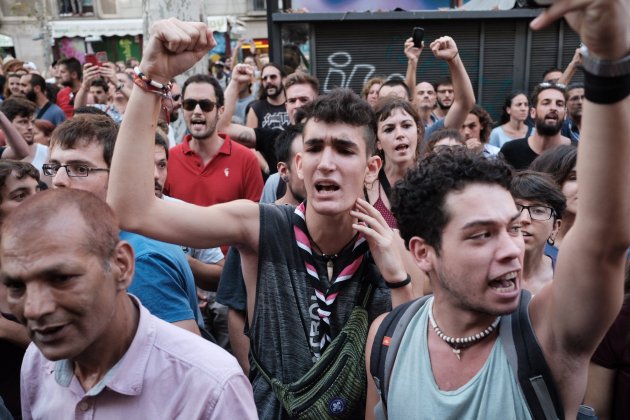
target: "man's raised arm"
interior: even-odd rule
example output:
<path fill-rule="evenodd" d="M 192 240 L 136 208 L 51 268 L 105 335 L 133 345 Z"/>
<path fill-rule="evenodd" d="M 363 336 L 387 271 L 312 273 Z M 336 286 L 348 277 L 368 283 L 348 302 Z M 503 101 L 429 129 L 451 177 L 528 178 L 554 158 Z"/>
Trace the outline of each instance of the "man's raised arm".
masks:
<path fill-rule="evenodd" d="M 475 97 L 471 82 L 464 65 L 455 42 L 451 37 L 445 36 L 431 42 L 430 47 L 435 57 L 446 61 L 448 65 L 454 92 L 454 98 L 453 103 L 444 120 L 444 127 L 459 130 L 475 104 Z"/>
<path fill-rule="evenodd" d="M 579 180 L 579 198 L 576 222 L 562 243 L 554 280 L 550 288 L 543 291 L 533 299 L 530 309 L 533 324 L 553 373 L 562 390 L 562 381 L 576 375 L 573 371 L 583 372 L 591 355 L 618 313 L 622 303 L 624 270 L 627 249 L 630 245 L 630 164 L 630 139 L 624 134 L 630 132 L 630 77 L 626 66 L 625 76 L 608 77 L 605 68 L 588 71 L 585 58 L 585 100 L 577 165 Z M 591 57 L 598 60 L 618 60 L 625 57 L 627 62 L 630 52 L 630 2 L 626 0 L 601 0 L 583 1 L 559 0 L 532 23 L 532 29 L 539 29 L 564 15 L 567 21 L 580 36 Z M 573 383 L 581 388 L 585 381 L 585 373 Z"/>
<path fill-rule="evenodd" d="M 207 248 L 224 244 L 257 244 L 258 208 L 256 204 L 245 200 L 208 207 L 200 207 L 184 203 L 166 202 L 155 197 L 153 174 L 154 139 L 160 105 L 162 86 L 168 84 L 169 80 L 191 67 L 215 45 L 211 30 L 203 23 L 182 22 L 173 18 L 157 22 L 152 28 L 151 35 L 139 67 L 144 76 L 143 80 L 137 82 L 133 89 L 119 133 L 111 166 L 107 200 L 117 214 L 122 228 L 167 242 L 180 244 L 196 248 Z"/>

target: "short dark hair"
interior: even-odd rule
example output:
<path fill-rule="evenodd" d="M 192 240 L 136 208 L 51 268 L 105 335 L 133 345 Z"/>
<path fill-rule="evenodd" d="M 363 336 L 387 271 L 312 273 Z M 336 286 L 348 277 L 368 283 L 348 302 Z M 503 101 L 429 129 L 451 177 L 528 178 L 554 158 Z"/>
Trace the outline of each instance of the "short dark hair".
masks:
<path fill-rule="evenodd" d="M 567 94 L 572 90 L 582 88 L 580 89 L 584 89 L 584 83 L 582 82 L 573 82 L 568 85 L 566 91 L 567 89 Z"/>
<path fill-rule="evenodd" d="M 291 147 L 295 138 L 302 134 L 303 127 L 300 124 L 296 125 L 290 126 L 281 131 L 275 140 L 275 146 L 276 158 L 278 162 L 283 162 L 289 164 L 293 158 L 291 151 Z"/>
<path fill-rule="evenodd" d="M 479 141 L 483 143 L 487 143 L 491 132 L 493 127 L 493 123 L 492 118 L 488 112 L 483 108 L 475 104 L 470 113 L 471 113 L 477 116 L 482 127 Z"/>
<path fill-rule="evenodd" d="M 421 124 L 419 115 L 415 107 L 407 100 L 393 96 L 387 96 L 378 100 L 374 107 L 374 113 L 377 124 L 377 140 L 378 138 L 378 123 L 382 122 L 386 119 L 391 116 L 392 112 L 397 109 L 400 109 L 409 115 L 415 123 L 417 127 L 418 138 L 417 143 L 416 156 L 418 155 L 421 146 L 423 142 L 424 128 L 423 124 Z M 382 151 L 376 151 L 380 156 L 384 161 L 385 156 Z"/>
<path fill-rule="evenodd" d="M 77 74 L 78 79 L 82 79 L 82 68 L 81 64 L 78 59 L 77 59 L 73 57 L 69 57 L 67 58 L 63 58 L 58 61 L 58 65 L 64 65 L 70 73 L 74 73 L 73 72 Z"/>
<path fill-rule="evenodd" d="M 111 117 L 104 111 L 94 106 L 90 105 L 86 105 L 75 108 L 74 107 L 73 114 L 74 116 L 81 115 L 96 115 L 105 116 L 111 119 Z"/>
<path fill-rule="evenodd" d="M 562 186 L 576 166 L 577 160 L 577 147 L 573 145 L 561 145 L 548 150 L 544 152 L 539 156 L 530 164 L 529 169 L 549 174 L 560 187 Z"/>
<path fill-rule="evenodd" d="M 26 99 L 18 97 L 11 97 L 0 104 L 0 112 L 3 112 L 9 121 L 13 121 L 17 117 L 30 117 L 34 115 L 36 107 L 34 103 Z"/>
<path fill-rule="evenodd" d="M 4 187 L 9 176 L 14 173 L 17 179 L 22 179 L 27 176 L 29 176 L 39 183 L 40 177 L 39 172 L 31 163 L 7 159 L 0 159 L 0 190 Z M 2 201 L 2 195 L 0 195 L 0 204 Z"/>
<path fill-rule="evenodd" d="M 444 77 L 440 79 L 434 84 L 434 88 L 437 93 L 437 91 L 439 86 L 448 85 L 453 86 L 453 83 L 451 78 L 449 77 Z"/>
<path fill-rule="evenodd" d="M 429 137 L 424 144 L 423 154 L 430 153 L 434 151 L 435 145 L 437 143 L 442 139 L 451 138 L 461 144 L 464 148 L 466 144 L 464 138 L 461 134 L 459 130 L 455 129 L 441 129 L 433 132 Z"/>
<path fill-rule="evenodd" d="M 364 137 L 366 144 L 366 152 L 368 156 L 372 155 L 375 147 L 376 131 L 376 124 L 374 114 L 369 104 L 349 89 L 336 88 L 327 94 L 318 96 L 310 107 L 306 107 L 304 126 L 305 128 L 309 120 L 321 121 L 328 124 L 341 123 L 356 127 L 364 127 Z"/>
<path fill-rule="evenodd" d="M 95 78 L 97 79 L 92 80 L 90 84 L 90 87 L 101 87 L 105 93 L 107 93 L 109 89 L 109 85 L 108 84 L 104 79 L 100 78 Z"/>
<path fill-rule="evenodd" d="M 168 160 L 169 154 L 169 150 L 168 143 L 166 139 L 161 133 L 157 132 L 155 134 L 155 145 L 158 146 L 163 147 L 165 151 L 166 155 L 166 159 Z"/>
<path fill-rule="evenodd" d="M 29 84 L 34 88 L 35 86 L 39 86 L 41 91 L 44 95 L 46 95 L 47 87 L 45 79 L 41 76 L 37 74 L 33 73 L 30 73 L 30 79 Z"/>
<path fill-rule="evenodd" d="M 512 175 L 512 171 L 509 165 L 500 159 L 487 158 L 475 151 L 464 148 L 451 148 L 438 153 L 433 153 L 423 157 L 417 166 L 409 170 L 403 179 L 395 185 L 391 204 L 391 208 L 397 220 L 401 235 L 408 247 L 411 237 L 419 236 L 439 254 L 442 242 L 442 233 L 451 216 L 445 207 L 447 195 L 454 191 L 461 191 L 467 186 L 473 184 L 487 184 L 501 186 L 508 192 Z"/>
<path fill-rule="evenodd" d="M 557 67 L 552 67 L 550 68 L 549 68 L 543 72 L 543 81 L 547 76 L 547 75 L 554 72 L 558 72 L 563 73 L 563 70 Z"/>
<path fill-rule="evenodd" d="M 189 85 L 193 83 L 197 83 L 202 84 L 204 83 L 209 84 L 213 87 L 216 98 L 217 106 L 219 107 L 223 106 L 224 102 L 224 93 L 222 88 L 217 79 L 209 75 L 205 74 L 195 74 L 187 79 L 184 83 L 182 87 L 182 98 L 185 98 L 185 93 Z"/>
<path fill-rule="evenodd" d="M 25 232 L 36 232 L 49 221 L 70 210 L 76 209 L 83 218 L 86 226 L 86 232 L 81 239 L 86 250 L 92 254 L 103 258 L 104 268 L 109 269 L 108 261 L 113 255 L 117 244 L 120 240 L 118 224 L 114 213 L 104 200 L 89 192 L 70 188 L 60 188 L 47 190 L 30 197 L 20 205 L 20 210 L 11 212 L 2 225 L 1 236 L 3 243 L 8 238 L 18 238 L 23 236 Z"/>
<path fill-rule="evenodd" d="M 553 89 L 558 91 L 562 93 L 566 102 L 567 96 L 567 92 L 566 88 L 561 85 L 557 84 L 553 82 L 544 82 L 538 85 L 537 85 L 532 94 L 530 101 L 530 107 L 536 107 L 538 103 L 539 94 L 546 90 Z"/>
<path fill-rule="evenodd" d="M 75 149 L 82 146 L 92 144 L 100 144 L 103 148 L 103 156 L 108 168 L 110 167 L 114 148 L 119 128 L 117 124 L 108 116 L 89 114 L 79 114 L 70 119 L 65 121 L 57 127 L 53 133 L 50 144 L 51 151 L 55 147 L 59 147 L 63 149 Z"/>
<path fill-rule="evenodd" d="M 551 176 L 545 173 L 529 170 L 525 170 L 514 173 L 510 186 L 510 192 L 515 199 L 520 199 L 538 202 L 554 209 L 554 219 L 561 219 L 566 207 L 566 199 L 559 187 Z"/>
<path fill-rule="evenodd" d="M 319 80 L 315 77 L 305 73 L 301 72 L 295 72 L 286 77 L 284 84 L 285 90 L 294 85 L 307 84 L 311 87 L 316 94 L 320 93 L 319 92 Z"/>
<path fill-rule="evenodd" d="M 412 95 L 412 94 L 409 88 L 403 79 L 391 79 L 389 80 L 388 80 L 382 84 L 380 90 L 384 87 L 389 87 L 393 88 L 398 86 L 402 86 L 404 88 L 407 95 L 407 100 L 411 101 Z"/>

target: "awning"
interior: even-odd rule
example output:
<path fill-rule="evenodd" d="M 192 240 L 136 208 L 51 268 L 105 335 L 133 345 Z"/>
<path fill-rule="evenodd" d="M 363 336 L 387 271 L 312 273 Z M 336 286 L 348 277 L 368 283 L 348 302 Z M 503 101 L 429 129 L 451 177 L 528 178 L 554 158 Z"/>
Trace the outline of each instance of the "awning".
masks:
<path fill-rule="evenodd" d="M 14 47 L 13 39 L 9 36 L 2 34 L 0 34 L 0 48 Z"/>
<path fill-rule="evenodd" d="M 129 35 L 133 36 L 143 34 L 143 19 L 103 19 L 101 20 L 60 20 L 51 22 L 52 34 L 53 38 L 70 37 L 68 38 L 79 37 L 116 36 L 124 36 Z"/>

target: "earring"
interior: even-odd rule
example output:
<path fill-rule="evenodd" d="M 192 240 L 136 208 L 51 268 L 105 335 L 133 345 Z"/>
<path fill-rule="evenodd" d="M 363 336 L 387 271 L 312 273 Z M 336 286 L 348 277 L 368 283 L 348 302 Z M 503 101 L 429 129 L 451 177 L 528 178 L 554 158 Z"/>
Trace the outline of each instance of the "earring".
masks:
<path fill-rule="evenodd" d="M 550 244 L 548 245 L 553 246 L 555 243 L 555 238 L 552 236 L 550 236 L 547 240 L 547 244 Z"/>

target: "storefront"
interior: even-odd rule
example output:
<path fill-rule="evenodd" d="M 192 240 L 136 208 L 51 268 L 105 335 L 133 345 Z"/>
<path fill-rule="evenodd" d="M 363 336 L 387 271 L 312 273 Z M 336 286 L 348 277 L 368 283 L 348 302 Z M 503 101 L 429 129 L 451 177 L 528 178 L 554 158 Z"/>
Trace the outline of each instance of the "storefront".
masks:
<path fill-rule="evenodd" d="M 140 59 L 142 52 L 143 19 L 104 19 L 102 20 L 63 20 L 51 22 L 52 35 L 54 39 L 53 54 L 55 59 L 66 57 L 75 57 L 84 63 L 84 57 L 86 53 L 106 51 L 109 61 L 123 61 L 133 57 Z"/>

